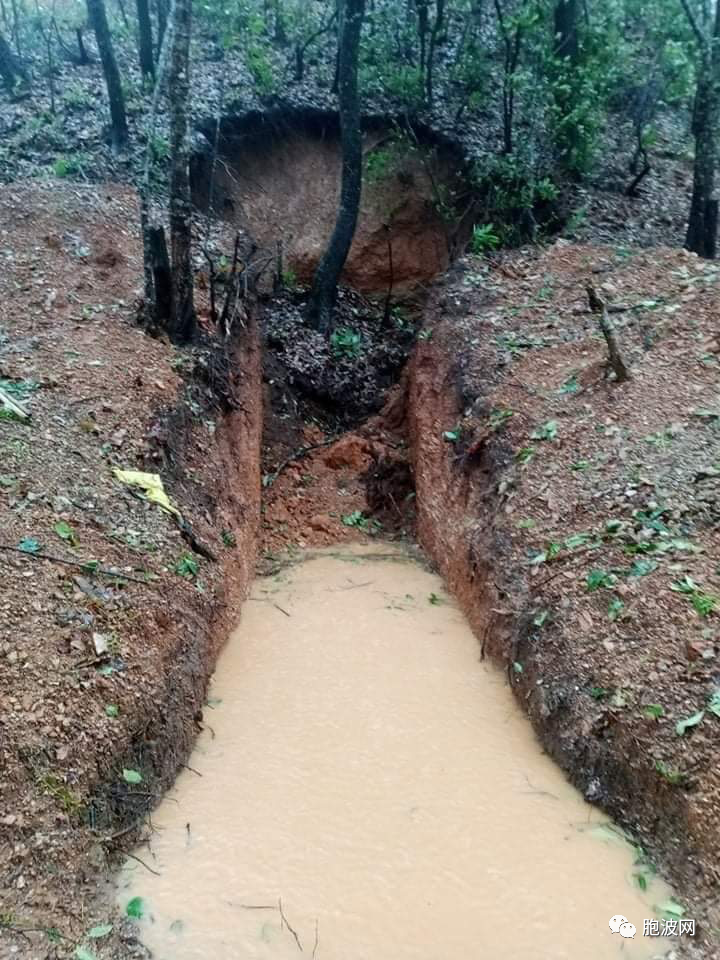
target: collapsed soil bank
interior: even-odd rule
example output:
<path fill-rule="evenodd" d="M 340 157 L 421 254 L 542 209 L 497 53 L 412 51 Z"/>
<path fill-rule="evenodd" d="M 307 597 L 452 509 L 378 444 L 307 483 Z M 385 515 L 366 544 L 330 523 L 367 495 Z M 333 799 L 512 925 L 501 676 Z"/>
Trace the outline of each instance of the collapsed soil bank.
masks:
<path fill-rule="evenodd" d="M 192 177 L 195 203 L 243 232 L 259 249 L 256 256 L 282 261 L 286 283 L 309 283 L 334 227 L 342 163 L 337 115 L 332 111 L 288 110 L 224 118 L 219 128 L 217 158 L 213 164 L 214 146 L 194 155 Z M 343 275 L 344 283 L 365 294 L 407 293 L 431 281 L 445 269 L 459 245 L 467 239 L 468 225 L 461 214 L 468 211 L 469 192 L 463 181 L 464 162 L 460 150 L 434 137 L 425 129 L 371 118 L 364 121 L 364 182 L 358 226 Z M 217 139 L 213 124 L 205 126 L 207 140 L 213 145 Z"/>

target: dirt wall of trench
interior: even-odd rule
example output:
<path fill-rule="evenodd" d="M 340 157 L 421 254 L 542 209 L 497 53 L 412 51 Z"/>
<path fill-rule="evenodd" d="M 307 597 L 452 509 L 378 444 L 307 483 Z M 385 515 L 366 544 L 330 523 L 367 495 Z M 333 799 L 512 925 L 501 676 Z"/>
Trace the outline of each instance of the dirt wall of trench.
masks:
<path fill-rule="evenodd" d="M 237 620 L 254 571 L 260 514 L 261 356 L 259 332 L 252 321 L 239 331 L 229 357 L 206 346 L 183 352 L 148 336 L 134 321 L 131 300 L 142 276 L 136 195 L 125 187 L 29 184 L 0 189 L 0 214 L 14 237 L 0 282 L 5 310 L 0 324 L 0 375 L 24 395 L 31 422 L 4 420 L 0 431 L 2 564 L 0 611 L 0 957 L 69 957 L 94 923 L 104 923 L 113 912 L 112 891 L 105 889 L 122 854 L 149 830 L 148 815 L 187 760 L 200 725 L 207 722 L 206 690 L 218 653 Z M 172 516 L 117 480 L 115 468 L 157 473 L 192 533 L 181 531 Z M 104 957 L 145 956 L 127 919 L 117 918 L 112 934 L 102 943 Z M 212 385 L 219 374 L 226 389 L 222 399 Z M 136 771 L 142 782 L 127 782 L 123 770 Z M 32 536 L 32 554 L 16 547 Z"/>
<path fill-rule="evenodd" d="M 659 778 L 646 752 L 653 744 L 641 741 L 632 718 L 615 719 L 613 729 L 597 731 L 595 703 L 582 688 L 578 672 L 579 651 L 570 644 L 557 649 L 546 647 L 533 619 L 539 608 L 525 570 L 510 547 L 512 522 L 499 495 L 513 463 L 513 450 L 492 430 L 478 431 L 470 444 L 454 444 L 443 436 L 468 414 L 462 386 L 464 359 L 452 321 L 436 325 L 431 339 L 419 343 L 405 373 L 405 421 L 410 462 L 414 478 L 417 539 L 441 573 L 468 618 L 481 646 L 481 655 L 489 657 L 507 672 L 509 683 L 545 749 L 589 801 L 600 806 L 626 829 L 676 888 L 681 901 L 690 904 L 689 913 L 699 918 L 699 935 L 693 943 L 683 943 L 679 957 L 715 957 L 718 916 L 716 891 L 716 834 L 707 819 L 709 797 L 685 792 Z M 488 394 L 496 386 L 488 370 Z"/>

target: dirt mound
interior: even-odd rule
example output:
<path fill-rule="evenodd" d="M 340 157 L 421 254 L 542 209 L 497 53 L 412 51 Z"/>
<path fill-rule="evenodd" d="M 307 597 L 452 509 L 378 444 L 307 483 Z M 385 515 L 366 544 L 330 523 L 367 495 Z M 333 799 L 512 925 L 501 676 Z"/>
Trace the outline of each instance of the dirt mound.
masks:
<path fill-rule="evenodd" d="M 336 117 L 331 114 L 289 114 L 275 118 L 251 118 L 243 122 L 227 120 L 223 124 L 214 178 L 209 153 L 196 155 L 193 166 L 194 201 L 205 210 L 210 203 L 214 212 L 250 236 L 274 260 L 280 245 L 287 275 L 304 284 L 310 281 L 332 231 L 336 216 L 341 166 L 341 153 Z M 363 293 L 384 293 L 390 288 L 403 293 L 431 280 L 446 268 L 459 233 L 453 218 L 464 194 L 459 157 L 447 147 L 421 142 L 414 134 L 386 125 L 369 128 L 364 135 L 365 174 L 359 223 L 343 276 L 344 282 Z"/>

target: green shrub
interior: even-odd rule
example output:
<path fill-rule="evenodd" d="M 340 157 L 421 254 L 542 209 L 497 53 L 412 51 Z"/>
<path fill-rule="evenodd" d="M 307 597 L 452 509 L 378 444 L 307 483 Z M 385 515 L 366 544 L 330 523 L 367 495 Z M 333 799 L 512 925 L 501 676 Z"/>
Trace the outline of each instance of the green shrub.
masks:
<path fill-rule="evenodd" d="M 471 253 L 478 255 L 484 255 L 498 248 L 501 242 L 500 237 L 495 233 L 493 224 L 474 225 L 470 245 Z"/>

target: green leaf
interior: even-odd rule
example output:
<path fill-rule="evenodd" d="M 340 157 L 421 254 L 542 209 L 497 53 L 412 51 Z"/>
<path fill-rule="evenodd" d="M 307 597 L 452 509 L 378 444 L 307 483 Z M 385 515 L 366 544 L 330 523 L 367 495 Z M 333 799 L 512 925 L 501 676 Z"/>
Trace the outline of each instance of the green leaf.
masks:
<path fill-rule="evenodd" d="M 562 549 L 562 544 L 553 541 L 549 543 L 546 549 L 546 556 L 548 561 L 556 558 L 560 553 Z"/>
<path fill-rule="evenodd" d="M 452 430 L 444 431 L 442 434 L 443 439 L 449 442 L 453 443 L 457 442 L 460 438 L 461 434 L 460 428 L 456 428 Z"/>
<path fill-rule="evenodd" d="M 579 534 L 574 534 L 565 539 L 564 546 L 568 549 L 574 549 L 587 543 L 592 538 L 592 534 L 588 533 L 577 533 Z"/>
<path fill-rule="evenodd" d="M 96 956 L 93 952 L 86 948 L 80 945 L 78 945 L 75 949 L 73 956 L 76 960 L 97 960 Z"/>
<path fill-rule="evenodd" d="M 538 440 L 553 440 L 557 435 L 557 421 L 551 420 L 538 427 L 531 435 L 531 439 Z"/>
<path fill-rule="evenodd" d="M 618 599 L 613 599 L 609 605 L 608 616 L 611 621 L 615 621 L 618 619 L 624 608 L 624 603 Z"/>
<path fill-rule="evenodd" d="M 705 713 L 703 709 L 691 715 L 676 722 L 675 730 L 678 736 L 682 736 L 688 730 L 698 725 L 703 720 Z"/>
<path fill-rule="evenodd" d="M 492 430 L 497 430 L 500 428 L 514 415 L 514 411 L 504 408 L 496 408 L 490 413 L 489 424 Z"/>
<path fill-rule="evenodd" d="M 718 598 L 712 595 L 697 591 L 692 596 L 692 603 L 694 608 L 701 617 L 706 617 L 715 610 L 718 602 Z"/>
<path fill-rule="evenodd" d="M 595 569 L 588 573 L 586 582 L 588 591 L 594 591 L 601 588 L 608 588 L 614 585 L 616 581 L 616 577 L 612 574 L 602 570 Z"/>
<path fill-rule="evenodd" d="M 673 581 L 670 588 L 671 590 L 685 594 L 691 595 L 700 587 L 690 576 L 686 575 L 681 581 Z"/>
<path fill-rule="evenodd" d="M 528 463 L 532 459 L 535 454 L 535 448 L 530 446 L 521 449 L 515 454 L 515 458 L 519 463 L 524 464 Z"/>
<path fill-rule="evenodd" d="M 634 577 L 644 576 L 654 571 L 658 565 L 655 561 L 643 558 L 638 558 L 633 563 L 628 575 Z"/>
<path fill-rule="evenodd" d="M 647 874 L 639 872 L 633 874 L 633 878 L 638 888 L 642 891 L 647 891 L 648 885 Z"/>
<path fill-rule="evenodd" d="M 41 549 L 41 545 L 37 539 L 30 537 L 26 537 L 17 545 L 20 551 L 30 554 L 35 554 L 39 553 Z"/>
<path fill-rule="evenodd" d="M 720 689 L 717 689 L 710 697 L 708 700 L 707 707 L 715 716 L 720 717 Z"/>
<path fill-rule="evenodd" d="M 129 901 L 126 906 L 126 915 L 136 919 L 140 919 L 144 916 L 145 910 L 145 903 L 142 897 L 136 896 Z"/>
<path fill-rule="evenodd" d="M 430 593 L 428 597 L 428 602 L 432 605 L 440 605 L 444 602 L 439 596 L 434 593 Z"/>
<path fill-rule="evenodd" d="M 538 627 L 542 627 L 546 622 L 548 618 L 549 614 L 549 610 L 543 610 L 536 615 L 533 620 L 533 624 Z"/>
<path fill-rule="evenodd" d="M 655 911 L 659 913 L 663 919 L 679 919 L 683 917 L 685 913 L 685 908 L 680 904 L 673 900 L 668 900 L 654 907 Z"/>
<path fill-rule="evenodd" d="M 522 674 L 524 669 L 522 664 L 518 661 L 514 661 L 512 665 L 513 667 L 513 671 L 517 674 Z"/>
<path fill-rule="evenodd" d="M 531 557 L 529 562 L 531 566 L 537 566 L 541 564 L 546 562 L 548 558 L 547 551 L 536 551 L 531 553 Z"/>
<path fill-rule="evenodd" d="M 98 939 L 106 936 L 113 930 L 113 926 L 110 922 L 92 927 L 88 932 L 87 937 L 94 939 Z"/>
<path fill-rule="evenodd" d="M 643 709 L 643 713 L 645 717 L 653 719 L 658 719 L 664 716 L 665 712 L 663 706 L 659 704 L 647 704 Z"/>
<path fill-rule="evenodd" d="M 363 511 L 355 510 L 352 513 L 342 516 L 341 521 L 343 525 L 351 527 L 361 526 L 364 519 Z"/>
<path fill-rule="evenodd" d="M 199 568 L 198 562 L 192 554 L 188 553 L 184 553 L 175 565 L 174 570 L 181 576 L 186 579 L 192 579 L 197 575 Z"/>
<path fill-rule="evenodd" d="M 20 380 L 11 380 L 0 378 L 0 388 L 13 397 L 21 401 L 27 399 L 30 394 L 39 388 L 40 384 L 36 381 L 30 379 Z"/>
<path fill-rule="evenodd" d="M 69 542 L 73 545 L 77 542 L 74 531 L 72 529 L 69 524 L 64 521 L 59 521 L 53 528 L 56 534 L 62 539 Z"/>
<path fill-rule="evenodd" d="M 117 717 L 119 714 L 119 709 L 117 705 L 111 704 L 105 705 L 105 712 L 108 717 Z"/>
<path fill-rule="evenodd" d="M 580 386 L 575 375 L 573 375 L 563 383 L 558 392 L 562 394 L 572 394 L 577 392 L 580 388 Z"/>
<path fill-rule="evenodd" d="M 143 779 L 141 774 L 138 770 L 123 768 L 123 779 L 129 784 L 137 784 L 141 783 Z"/>

